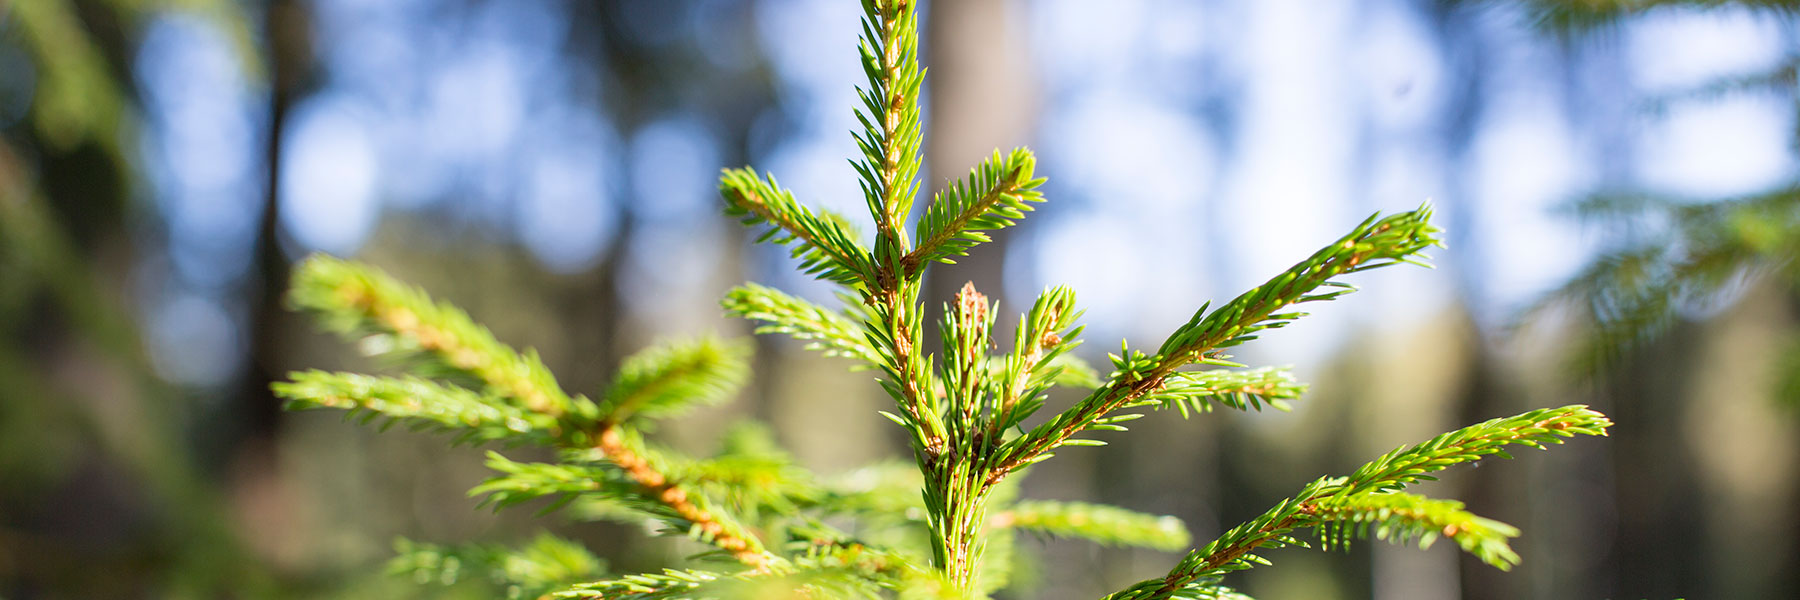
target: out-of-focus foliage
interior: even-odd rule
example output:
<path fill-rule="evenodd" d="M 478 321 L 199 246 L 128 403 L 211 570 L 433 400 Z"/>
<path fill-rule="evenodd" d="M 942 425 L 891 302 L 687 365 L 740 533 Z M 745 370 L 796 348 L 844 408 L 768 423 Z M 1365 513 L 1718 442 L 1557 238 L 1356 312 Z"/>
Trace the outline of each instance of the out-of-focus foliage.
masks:
<path fill-rule="evenodd" d="M 35 0 L 0 4 L 0 19 L 13 18 L 36 59 L 42 76 L 33 106 L 33 121 L 39 136 L 55 148 L 66 149 L 82 141 L 92 141 L 109 149 L 122 164 L 135 124 L 131 95 L 120 87 L 100 47 L 78 14 L 80 5 L 73 0 Z M 261 54 L 255 49 L 244 4 L 220 0 L 184 0 L 155 7 L 131 0 L 112 0 L 105 2 L 106 16 L 126 27 L 137 27 L 156 9 L 171 9 L 204 16 L 229 34 L 234 43 L 244 70 L 253 76 L 262 75 Z"/>
<path fill-rule="evenodd" d="M 88 242 L 112 222 L 102 217 L 68 224 L 69 214 L 99 217 L 84 208 L 129 204 L 137 126 L 136 96 L 123 80 L 119 57 L 130 54 L 129 42 L 158 10 L 180 10 L 203 16 L 236 39 L 237 56 L 247 73 L 259 73 L 243 4 L 218 0 L 192 0 L 154 5 L 130 1 L 35 0 L 0 3 L 0 43 L 30 56 L 29 71 L 6 82 L 28 86 L 29 113 L 0 139 L 0 338 L 78 344 L 96 360 L 101 379 L 115 379 L 125 390 L 69 388 L 66 374 L 51 371 L 57 357 L 43 346 L 0 347 L 0 479 L 7 481 L 0 503 L 47 494 L 91 476 L 80 471 L 104 463 L 120 470 L 142 506 L 89 519 L 99 527 L 122 527 L 109 551 L 86 557 L 56 537 L 9 530 L 10 520 L 0 523 L 0 556 L 31 556 L 0 569 L 0 593 L 7 592 L 18 567 L 29 580 L 64 582 L 59 592 L 103 596 L 148 594 L 181 597 L 233 593 L 272 597 L 281 594 L 267 565 L 242 552 L 243 542 L 223 518 L 225 501 L 192 457 L 179 421 L 178 392 L 154 375 L 130 307 L 120 301 L 116 282 L 103 279 Z M 46 187 L 41 167 L 49 163 L 81 165 L 82 196 L 65 197 Z M 38 337 L 45 314 L 67 327 L 68 339 Z M 78 504 L 68 511 L 110 507 L 104 495 L 93 504 Z M 37 514 L 11 514 L 29 523 Z"/>
<path fill-rule="evenodd" d="M 1617 248 L 1606 253 L 1545 300 L 1549 304 L 1563 303 L 1578 307 L 1595 325 L 1579 357 L 1589 369 L 1613 363 L 1622 353 L 1665 331 L 1685 311 L 1720 303 L 1748 282 L 1765 278 L 1800 286 L 1800 271 L 1795 268 L 1795 258 L 1800 258 L 1800 194 L 1785 189 L 1750 197 L 1727 199 L 1679 199 L 1643 194 L 1597 196 L 1574 205 L 1573 212 L 1581 218 L 1625 233 Z"/>
<path fill-rule="evenodd" d="M 1568 282 L 1539 302 L 1528 314 L 1538 314 L 1554 306 L 1571 306 L 1590 327 L 1573 357 L 1580 373 L 1591 373 L 1616 364 L 1621 355 L 1666 332 L 1680 317 L 1721 305 L 1746 286 L 1768 279 L 1790 289 L 1800 289 L 1800 187 L 1800 180 L 1791 177 L 1774 188 L 1740 197 L 1716 198 L 1674 196 L 1650 190 L 1618 190 L 1602 192 L 1570 204 L 1567 214 L 1611 235 L 1606 250 Z M 1790 17 L 1800 10 L 1800 3 L 1787 0 L 1641 1 L 1540 0 L 1535 3 L 1548 23 L 1565 31 L 1580 32 L 1590 27 L 1615 24 L 1662 8 L 1736 8 L 1771 12 Z M 1655 113 L 1676 104 L 1712 101 L 1735 94 L 1791 92 L 1795 84 L 1797 61 L 1789 57 L 1766 71 L 1718 79 L 1656 98 L 1643 109 Z M 1776 392 L 1785 402 L 1800 406 L 1800 370 L 1788 368 Z M 1800 364 L 1800 335 L 1788 334 L 1797 341 L 1779 361 L 1785 365 Z M 1800 115 L 1800 103 L 1789 108 Z"/>
<path fill-rule="evenodd" d="M 442 546 L 401 539 L 395 543 L 396 557 L 390 561 L 388 569 L 391 574 L 402 576 L 420 584 L 436 584 L 448 586 L 471 580 L 487 582 L 503 589 L 507 600 L 534 598 L 593 577 L 604 571 L 604 562 L 594 557 L 578 544 L 544 534 L 517 550 L 485 545 Z"/>
<path fill-rule="evenodd" d="M 1575 30 L 1614 25 L 1629 17 L 1659 8 L 1692 8 L 1701 9 L 1742 8 L 1786 14 L 1800 13 L 1800 3 L 1792 0 L 1527 0 L 1527 4 L 1532 5 L 1547 26 Z"/>

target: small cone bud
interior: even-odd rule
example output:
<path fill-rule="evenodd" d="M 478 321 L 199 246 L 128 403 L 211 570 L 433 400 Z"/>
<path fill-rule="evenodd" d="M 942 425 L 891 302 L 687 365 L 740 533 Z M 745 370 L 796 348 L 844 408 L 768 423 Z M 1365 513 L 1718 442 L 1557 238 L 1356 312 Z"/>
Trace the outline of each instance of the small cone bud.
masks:
<path fill-rule="evenodd" d="M 956 309 L 959 316 L 964 322 L 977 323 L 982 323 L 986 321 L 989 308 L 988 300 L 986 296 L 978 292 L 971 281 L 966 283 L 956 295 L 955 300 Z"/>

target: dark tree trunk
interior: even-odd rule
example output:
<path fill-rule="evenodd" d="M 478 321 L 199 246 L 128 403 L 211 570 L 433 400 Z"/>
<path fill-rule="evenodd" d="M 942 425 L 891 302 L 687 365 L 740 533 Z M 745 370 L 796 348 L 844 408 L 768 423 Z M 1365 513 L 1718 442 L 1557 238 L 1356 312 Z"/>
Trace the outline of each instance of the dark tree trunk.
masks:
<path fill-rule="evenodd" d="M 263 14 L 263 28 L 269 42 L 267 61 L 269 72 L 269 118 L 265 142 L 265 189 L 255 245 L 252 250 L 255 272 L 249 285 L 247 335 L 249 355 L 237 412 L 241 429 L 236 439 L 229 446 L 231 456 L 241 456 L 246 452 L 262 454 L 273 441 L 281 421 L 281 409 L 269 386 L 281 377 L 281 347 L 282 300 L 289 280 L 290 266 L 281 244 L 280 217 L 283 147 L 288 111 L 301 90 L 310 62 L 310 25 L 304 4 L 296 0 L 271 0 Z"/>

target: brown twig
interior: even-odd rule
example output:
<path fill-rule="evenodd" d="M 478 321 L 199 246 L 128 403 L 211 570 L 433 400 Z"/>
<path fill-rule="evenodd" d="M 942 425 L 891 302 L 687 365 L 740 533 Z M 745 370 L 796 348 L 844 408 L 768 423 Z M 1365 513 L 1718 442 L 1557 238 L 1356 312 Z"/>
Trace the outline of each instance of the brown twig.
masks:
<path fill-rule="evenodd" d="M 682 518 L 694 524 L 707 534 L 710 543 L 730 552 L 737 560 L 758 570 L 766 569 L 772 566 L 776 558 L 761 548 L 761 544 L 748 534 L 728 527 L 709 511 L 695 504 L 681 486 L 655 469 L 642 457 L 625 443 L 618 427 L 609 423 L 603 423 L 597 435 L 598 443 L 596 447 L 612 462 L 626 472 L 645 491 L 644 495 L 666 505 Z"/>

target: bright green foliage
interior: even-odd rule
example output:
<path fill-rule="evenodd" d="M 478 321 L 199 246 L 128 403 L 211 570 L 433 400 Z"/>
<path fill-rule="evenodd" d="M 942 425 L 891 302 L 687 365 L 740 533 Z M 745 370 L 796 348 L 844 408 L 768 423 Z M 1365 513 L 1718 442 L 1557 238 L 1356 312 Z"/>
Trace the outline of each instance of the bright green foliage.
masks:
<path fill-rule="evenodd" d="M 1403 486 L 1432 478 L 1429 473 L 1492 455 L 1511 457 L 1502 448 L 1510 444 L 1541 448 L 1577 434 L 1602 436 L 1612 423 L 1599 413 L 1578 405 L 1552 409 L 1541 409 L 1513 417 L 1497 419 L 1444 434 L 1420 444 L 1397 449 L 1361 467 L 1350 476 L 1320 478 L 1255 519 L 1230 530 L 1206 546 L 1189 553 L 1165 578 L 1149 580 L 1108 597 L 1113 600 L 1196 597 L 1179 594 L 1188 585 L 1208 585 L 1227 573 L 1268 563 L 1252 550 L 1304 544 L 1290 535 L 1296 528 L 1318 527 L 1332 545 L 1341 545 L 1347 535 L 1367 535 L 1368 529 L 1360 525 L 1379 520 L 1378 535 L 1397 542 L 1420 537 L 1430 528 L 1457 541 L 1460 546 L 1496 568 L 1509 569 L 1519 558 L 1504 542 L 1518 533 L 1512 527 L 1462 512 L 1460 505 L 1411 496 L 1391 499 Z"/>
<path fill-rule="evenodd" d="M 749 572 L 730 575 L 698 570 L 667 570 L 659 574 L 638 574 L 611 580 L 580 584 L 551 597 L 602 600 L 697 600 L 709 598 L 750 598 L 776 600 L 802 600 L 815 598 L 870 599 L 882 598 L 885 588 L 871 583 L 858 567 L 845 565 L 843 560 L 833 557 L 825 557 L 806 568 L 790 573 Z"/>
<path fill-rule="evenodd" d="M 490 452 L 488 466 L 498 474 L 471 492 L 493 505 L 545 504 L 572 518 L 658 523 L 662 532 L 712 546 L 693 561 L 659 573 L 598 576 L 552 595 L 564 598 L 979 598 L 1010 585 L 1017 536 L 1031 534 L 1168 550 L 1189 547 L 1189 534 L 1180 520 L 1096 504 L 1017 499 L 1019 473 L 1064 446 L 1101 445 L 1092 432 L 1123 432 L 1144 406 L 1202 415 L 1219 406 L 1240 410 L 1284 409 L 1306 389 L 1286 369 L 1235 364 L 1223 351 L 1304 316 L 1293 305 L 1329 300 L 1354 289 L 1336 279 L 1376 267 L 1422 261 L 1422 250 L 1439 242 L 1427 208 L 1368 219 L 1297 265 L 1215 309 L 1202 308 L 1151 354 L 1123 346 L 1105 377 L 1074 356 L 1082 329 L 1074 291 L 1054 286 L 1038 296 L 1002 351 L 994 328 L 999 305 L 969 284 L 947 301 L 936 335 L 942 353 L 927 354 L 923 271 L 965 253 L 1042 202 L 1028 151 L 999 154 L 932 199 L 909 239 L 906 226 L 918 190 L 920 119 L 915 6 L 910 0 L 864 0 L 862 60 L 869 79 L 861 94 L 858 170 L 876 232 L 872 249 L 857 242 L 849 222 L 811 209 L 750 169 L 727 170 L 720 184 L 727 212 L 769 229 L 763 240 L 790 246 L 802 270 L 842 285 L 843 308 L 827 308 L 754 283 L 735 288 L 723 302 L 727 312 L 761 322 L 758 333 L 783 333 L 875 371 L 895 406 L 884 413 L 911 436 L 912 462 L 889 461 L 828 478 L 802 469 L 760 426 L 735 427 L 713 457 L 693 457 L 655 444 L 639 425 L 728 399 L 747 376 L 745 346 L 704 339 L 655 347 L 627 359 L 596 402 L 563 392 L 535 355 L 516 353 L 457 310 L 363 266 L 327 258 L 310 259 L 296 274 L 295 304 L 319 315 L 328 328 L 353 336 L 374 335 L 370 349 L 411 360 L 413 379 L 302 372 L 277 389 L 300 406 L 339 407 L 453 432 L 467 440 L 541 444 L 560 450 L 555 462 L 521 462 Z M 1507 444 L 1541 447 L 1575 434 L 1602 435 L 1610 421 L 1574 405 L 1489 421 L 1386 454 L 1348 476 L 1320 478 L 1261 516 L 1188 553 L 1165 577 L 1134 585 L 1110 598 L 1244 598 L 1220 583 L 1225 574 L 1264 563 L 1255 551 L 1300 543 L 1293 532 L 1312 527 L 1331 548 L 1359 536 L 1426 544 L 1444 536 L 1495 567 L 1508 568 L 1519 559 L 1506 544 L 1517 530 L 1466 512 L 1460 504 L 1399 491 L 1443 468 L 1503 453 Z M 1088 390 L 1084 397 L 1025 428 L 1027 420 L 1046 410 L 1053 385 Z M 434 548 L 409 562 L 435 578 L 450 553 Z"/>
<path fill-rule="evenodd" d="M 807 349 L 819 350 L 830 356 L 841 356 L 871 363 L 877 360 L 875 351 L 865 337 L 859 324 L 850 317 L 775 289 L 751 283 L 733 289 L 727 295 L 723 305 L 731 314 L 767 323 L 756 329 L 756 333 L 783 333 L 808 343 Z"/>
<path fill-rule="evenodd" d="M 1193 384 L 1195 376 L 1179 374 L 1176 369 L 1192 364 L 1232 367 L 1243 366 L 1225 360 L 1222 349 L 1251 340 L 1262 330 L 1278 328 L 1306 314 L 1298 312 L 1280 312 L 1295 304 L 1330 300 L 1355 289 L 1331 279 L 1337 276 L 1403 262 L 1416 262 L 1419 251 L 1436 243 L 1437 229 L 1429 224 L 1429 208 L 1384 217 L 1372 216 L 1348 234 L 1260 286 L 1209 313 L 1205 306 L 1165 341 L 1155 356 L 1125 348 L 1111 357 L 1116 370 L 1109 383 L 1069 409 L 1007 444 L 1001 451 L 997 470 L 1002 473 L 1049 458 L 1051 450 L 1067 445 L 1101 445 L 1099 441 L 1073 437 L 1083 431 L 1120 429 L 1116 424 L 1139 416 L 1134 414 L 1112 414 L 1119 409 L 1153 402 L 1194 411 L 1209 397 L 1229 405 L 1260 406 L 1263 397 L 1280 400 L 1299 390 L 1290 384 L 1269 384 L 1274 387 L 1229 389 Z"/>
<path fill-rule="evenodd" d="M 1429 207 L 1385 217 L 1372 216 L 1336 242 L 1325 247 L 1266 283 L 1243 294 L 1210 313 L 1205 306 L 1198 310 L 1190 322 L 1169 336 L 1158 351 L 1163 366 L 1201 362 L 1223 349 L 1256 339 L 1256 332 L 1281 327 L 1307 314 L 1298 312 L 1277 312 L 1301 303 L 1330 300 L 1353 291 L 1353 287 L 1332 281 L 1334 277 L 1400 263 L 1423 264 L 1421 251 L 1438 243 L 1439 229 L 1431 225 Z"/>
<path fill-rule="evenodd" d="M 604 572 L 604 563 L 578 544 L 543 533 L 524 547 L 515 550 L 489 545 L 440 546 L 401 539 L 395 543 L 396 556 L 387 565 L 391 574 L 409 577 L 420 584 L 454 585 L 463 581 L 482 581 L 503 589 L 507 600 L 525 600 L 567 587 Z"/>
<path fill-rule="evenodd" d="M 678 415 L 698 405 L 709 405 L 724 401 L 742 385 L 748 375 L 746 359 L 748 348 L 744 345 L 703 338 L 695 341 L 653 347 L 626 359 L 613 383 L 602 397 L 598 411 L 611 421 L 624 422 L 632 417 L 661 418 Z"/>
<path fill-rule="evenodd" d="M 1348 477 L 1346 492 L 1352 494 L 1373 491 L 1393 491 L 1422 480 L 1435 479 L 1425 474 L 1457 464 L 1475 461 L 1490 455 L 1511 458 L 1503 446 L 1515 444 L 1541 449 L 1547 444 L 1560 444 L 1566 438 L 1576 435 L 1604 435 L 1612 422 L 1603 415 L 1582 405 L 1536 410 L 1512 417 L 1496 419 L 1440 435 L 1418 445 L 1400 448 L 1364 466 Z"/>
<path fill-rule="evenodd" d="M 1464 510 L 1461 501 L 1437 500 L 1409 493 L 1389 492 L 1345 496 L 1320 506 L 1315 529 L 1327 547 L 1348 547 L 1350 538 L 1369 536 L 1372 527 L 1376 538 L 1402 544 L 1416 540 L 1422 549 L 1428 547 L 1441 536 L 1451 537 L 1465 551 L 1490 564 L 1506 570 L 1519 562 L 1519 556 L 1508 546 L 1508 539 L 1519 536 L 1519 530 L 1509 525 L 1474 515 Z"/>
<path fill-rule="evenodd" d="M 871 280 L 872 266 L 868 263 L 867 254 L 845 223 L 800 205 L 788 191 L 779 187 L 772 177 L 765 180 L 749 169 L 727 170 L 721 180 L 720 189 L 727 202 L 727 213 L 742 217 L 746 225 L 769 224 L 769 228 L 758 240 L 793 246 L 793 256 L 800 259 L 803 271 L 840 284 L 853 285 Z"/>
<path fill-rule="evenodd" d="M 1141 402 L 1161 409 L 1174 408 L 1186 419 L 1193 414 L 1210 412 L 1214 404 L 1238 410 L 1259 410 L 1266 405 L 1285 411 L 1290 409 L 1285 400 L 1298 398 L 1306 389 L 1305 385 L 1297 382 L 1287 368 L 1264 367 L 1255 369 L 1235 370 L 1183 371 L 1172 373 L 1161 389 L 1145 396 Z"/>
<path fill-rule="evenodd" d="M 935 261 L 953 264 L 952 256 L 965 256 L 969 248 L 992 239 L 984 232 L 1010 226 L 1032 209 L 1032 203 L 1043 202 L 1043 196 L 1034 190 L 1045 180 L 1032 178 L 1035 160 L 1029 150 L 1020 148 L 1003 157 L 997 150 L 988 161 L 976 167 L 966 179 L 952 184 L 937 195 L 917 227 L 918 248 L 908 255 L 907 271 L 912 274 L 922 268 L 925 262 Z"/>
<path fill-rule="evenodd" d="M 1067 287 L 1058 286 L 1048 289 L 1039 296 L 1030 312 L 1023 316 L 1015 333 L 1012 350 L 1006 354 L 999 372 L 990 374 L 990 380 L 995 381 L 993 393 L 996 405 L 993 420 L 999 429 L 1012 428 L 1041 408 L 1048 388 L 1057 384 L 1079 388 L 1092 388 L 1099 384 L 1098 376 L 1092 368 L 1068 353 L 1080 344 L 1081 327 L 1074 325 L 1081 313 L 1074 308 L 1075 292 Z"/>
<path fill-rule="evenodd" d="M 589 464 L 560 464 L 513 461 L 496 452 L 488 452 L 486 467 L 500 474 L 471 489 L 469 495 L 483 497 L 483 504 L 491 504 L 498 508 L 511 506 L 546 497 L 555 497 L 561 502 L 567 502 L 578 496 L 617 504 L 638 500 L 658 516 L 667 517 L 660 504 L 645 502 L 635 494 L 636 484 L 626 474 Z"/>
<path fill-rule="evenodd" d="M 1080 538 L 1111 546 L 1137 546 L 1167 551 L 1179 550 L 1188 546 L 1191 537 L 1184 524 L 1176 517 L 1150 515 L 1104 505 L 1075 502 L 1025 501 L 1016 504 L 1006 511 L 995 515 L 995 526 L 1038 532 L 1058 537 Z"/>
<path fill-rule="evenodd" d="M 573 410 L 592 414 L 592 404 L 583 398 L 570 399 L 556 384 L 553 376 L 533 351 L 522 355 L 496 340 L 490 332 L 452 305 L 433 302 L 424 292 L 365 267 L 325 256 L 314 256 L 296 270 L 289 300 L 292 306 L 310 313 L 325 329 L 359 341 L 367 352 L 412 361 L 414 370 L 428 376 L 474 380 L 483 392 L 507 399 L 523 409 L 558 416 Z"/>
<path fill-rule="evenodd" d="M 720 578 L 717 574 L 701 571 L 684 571 L 671 569 L 659 574 L 641 574 L 629 575 L 619 579 L 580 584 L 569 590 L 554 594 L 559 598 L 583 598 L 617 600 L 639 600 L 680 599 L 702 597 L 697 593 L 701 587 Z"/>
<path fill-rule="evenodd" d="M 463 388 L 414 377 L 376 377 L 358 374 L 309 371 L 292 374 L 292 382 L 277 382 L 272 388 L 278 396 L 289 399 L 288 408 L 336 408 L 348 410 L 347 416 L 369 419 L 385 417 L 391 422 L 404 422 L 416 428 L 456 432 L 460 441 L 487 441 L 521 437 L 528 434 L 547 434 L 557 427 L 553 417 L 520 408 L 499 397 L 488 396 Z"/>
<path fill-rule="evenodd" d="M 863 159 L 851 162 L 859 175 L 868 208 L 878 230 L 873 263 L 890 274 L 904 271 L 901 264 L 906 258 L 904 224 L 918 190 L 917 175 L 921 167 L 922 118 L 918 100 L 925 76 L 917 61 L 917 18 L 915 0 L 863 0 L 864 13 L 861 60 L 868 84 L 857 91 L 862 104 L 855 113 L 864 131 L 853 134 Z M 871 281 L 882 289 L 895 284 L 890 281 Z"/>
<path fill-rule="evenodd" d="M 326 257 L 314 257 L 297 267 L 291 303 L 318 315 L 327 328 L 363 342 L 364 349 L 404 359 L 420 377 L 390 378 L 312 372 L 294 374 L 294 382 L 277 384 L 274 391 L 301 407 L 338 407 L 453 431 L 462 439 L 544 444 L 565 450 L 561 463 L 520 463 L 492 453 L 488 464 L 501 474 L 473 491 L 498 507 L 551 496 L 558 505 L 580 498 L 663 523 L 666 529 L 714 546 L 748 564 L 778 566 L 782 560 L 766 552 L 759 538 L 688 483 L 664 474 L 689 461 L 648 445 L 630 423 L 631 416 L 664 417 L 688 407 L 720 401 L 735 391 L 747 369 L 742 347 L 706 340 L 679 342 L 643 352 L 627 360 L 599 404 L 564 392 L 534 354 L 522 354 L 502 344 L 463 313 L 368 267 Z"/>

